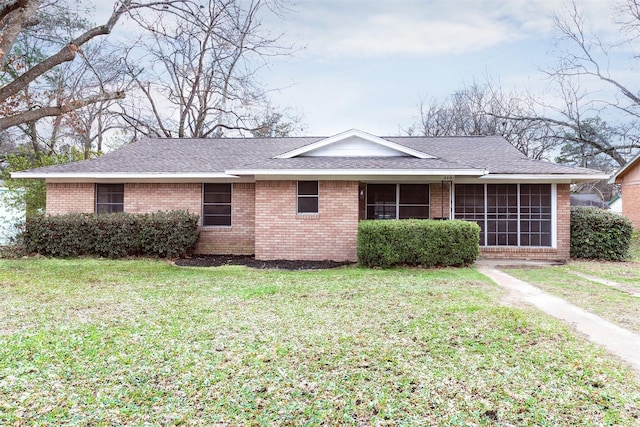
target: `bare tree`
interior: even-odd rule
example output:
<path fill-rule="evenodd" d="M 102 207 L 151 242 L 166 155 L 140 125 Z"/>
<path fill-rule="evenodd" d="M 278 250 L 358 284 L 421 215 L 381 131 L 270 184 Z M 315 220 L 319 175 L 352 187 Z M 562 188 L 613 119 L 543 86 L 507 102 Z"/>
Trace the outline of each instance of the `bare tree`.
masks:
<path fill-rule="evenodd" d="M 555 23 L 560 35 L 557 45 L 570 47 L 558 52 L 559 58 L 555 67 L 544 72 L 555 85 L 558 96 L 556 102 L 536 101 L 538 108 L 530 114 L 514 114 L 496 115 L 496 117 L 517 121 L 544 123 L 549 128 L 551 137 L 557 146 L 569 151 L 582 148 L 584 154 L 594 159 L 600 157 L 599 162 L 602 168 L 606 163 L 600 158 L 605 155 L 616 165 L 622 166 L 640 146 L 640 97 L 637 90 L 629 85 L 635 81 L 627 82 L 613 75 L 610 69 L 610 56 L 635 44 L 640 36 L 640 6 L 638 0 L 626 0 L 617 11 L 618 21 L 621 31 L 627 37 L 622 42 L 607 44 L 596 35 L 587 31 L 585 20 L 574 3 L 567 11 L 567 18 L 556 16 Z M 581 160 L 593 164 L 593 160 Z"/>
<path fill-rule="evenodd" d="M 90 105 L 124 97 L 124 92 L 104 87 L 94 93 L 79 93 L 72 97 L 54 98 L 47 106 L 32 102 L 30 88 L 62 64 L 72 62 L 78 57 L 83 57 L 83 47 L 93 39 L 110 34 L 116 24 L 123 15 L 142 8 L 161 11 L 183 3 L 183 0 L 171 0 L 140 2 L 129 0 L 123 0 L 117 3 L 109 19 L 103 24 L 84 29 L 78 34 L 71 35 L 67 42 L 51 53 L 44 56 L 41 60 L 29 67 L 25 67 L 22 56 L 14 52 L 14 47 L 20 34 L 33 28 L 42 22 L 42 14 L 46 14 L 48 9 L 55 7 L 56 3 L 43 0 L 10 0 L 0 4 L 0 130 L 27 123 L 34 123 L 41 118 L 59 116 Z"/>
<path fill-rule="evenodd" d="M 547 157 L 551 146 L 548 127 L 536 120 L 512 120 L 511 117 L 529 115 L 533 110 L 532 98 L 527 93 L 504 92 L 494 83 L 474 83 L 465 87 L 442 100 L 434 98 L 422 100 L 419 105 L 419 115 L 417 123 L 410 128 L 409 133 L 417 133 L 427 136 L 452 136 L 501 135 L 528 157 L 538 159 Z"/>
<path fill-rule="evenodd" d="M 134 18 L 149 32 L 134 49 L 134 55 L 143 50 L 147 53 L 142 61 L 130 62 L 129 71 L 137 85 L 138 95 L 122 113 L 123 118 L 138 131 L 146 134 L 168 137 L 219 137 L 227 130 L 251 132 L 254 128 L 250 120 L 263 112 L 267 103 L 266 93 L 255 74 L 269 56 L 289 54 L 290 47 L 279 46 L 279 35 L 271 35 L 262 28 L 260 19 L 263 13 L 278 13 L 279 4 L 256 0 L 242 2 L 235 0 L 208 0 L 202 3 L 189 2 L 169 20 L 140 14 Z M 142 68 L 137 66 L 141 62 L 152 64 Z M 142 100 L 146 106 L 142 111 L 134 107 L 143 105 Z"/>

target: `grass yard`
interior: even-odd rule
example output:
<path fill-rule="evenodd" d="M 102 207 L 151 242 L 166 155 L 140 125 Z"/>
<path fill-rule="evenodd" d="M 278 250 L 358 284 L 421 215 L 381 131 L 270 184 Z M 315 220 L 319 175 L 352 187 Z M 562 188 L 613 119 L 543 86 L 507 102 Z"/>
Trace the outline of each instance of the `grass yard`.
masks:
<path fill-rule="evenodd" d="M 204 268 L 180 268 L 158 261 L 63 260 L 25 259 L 0 261 L 0 424 L 5 425 L 348 425 L 638 425 L 640 421 L 640 386 L 631 372 L 557 322 L 532 310 L 509 308 L 499 304 L 504 293 L 473 269 L 413 270 L 367 270 L 352 268 L 307 272 L 258 271 L 242 267 Z"/>
<path fill-rule="evenodd" d="M 537 286 L 552 294 L 563 298 L 610 321 L 640 334 L 640 298 L 629 293 L 640 293 L 640 262 L 636 261 L 620 262 L 580 261 L 572 261 L 566 265 L 541 268 L 515 269 L 505 270 L 510 274 Z M 614 281 L 622 285 L 627 292 L 575 275 L 576 272 Z"/>

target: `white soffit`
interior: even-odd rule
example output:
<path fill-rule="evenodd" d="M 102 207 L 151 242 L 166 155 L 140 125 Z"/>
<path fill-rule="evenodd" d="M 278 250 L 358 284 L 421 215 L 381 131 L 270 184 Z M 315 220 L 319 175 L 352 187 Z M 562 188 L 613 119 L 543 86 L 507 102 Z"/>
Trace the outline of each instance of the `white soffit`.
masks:
<path fill-rule="evenodd" d="M 298 157 L 389 157 L 410 156 L 423 159 L 432 159 L 436 157 L 430 155 L 367 133 L 361 131 L 356 129 L 353 129 L 342 133 L 282 154 L 274 157 L 284 159 Z"/>

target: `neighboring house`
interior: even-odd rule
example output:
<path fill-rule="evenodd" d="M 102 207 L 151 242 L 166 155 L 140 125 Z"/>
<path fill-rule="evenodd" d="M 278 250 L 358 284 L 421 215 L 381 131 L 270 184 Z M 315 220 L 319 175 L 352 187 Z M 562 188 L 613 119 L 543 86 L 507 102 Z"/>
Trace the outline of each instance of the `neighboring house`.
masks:
<path fill-rule="evenodd" d="M 17 234 L 18 230 L 17 225 L 24 222 L 25 215 L 24 211 L 17 210 L 9 205 L 7 194 L 9 190 L 4 186 L 4 182 L 0 180 L 0 246 L 8 244 L 11 238 Z"/>
<path fill-rule="evenodd" d="M 582 193 L 578 194 L 573 192 L 570 196 L 570 206 L 578 206 L 597 207 L 603 209 L 607 209 L 608 207 L 607 203 L 604 202 L 600 196 L 596 194 Z"/>
<path fill-rule="evenodd" d="M 257 259 L 356 260 L 358 221 L 365 219 L 416 218 L 454 218 L 477 222 L 481 228 L 482 256 L 498 258 L 562 259 L 569 258 L 570 184 L 608 178 L 600 172 L 529 159 L 501 137 L 377 137 L 358 130 L 351 130 L 331 137 L 188 139 L 144 139 L 95 159 L 14 173 L 15 178 L 45 178 L 47 186 L 47 214 L 61 214 L 75 212 L 151 212 L 159 210 L 184 209 L 201 216 L 200 238 L 195 252 L 221 254 L 255 254 Z"/>
<path fill-rule="evenodd" d="M 616 195 L 608 202 L 607 203 L 608 206 L 610 211 L 617 214 L 622 214 L 623 205 L 622 201 L 622 197 L 620 195 Z"/>
<path fill-rule="evenodd" d="M 640 153 L 618 171 L 610 177 L 609 183 L 621 184 L 621 196 L 624 201 L 622 204 L 622 214 L 629 218 L 632 222 L 635 229 L 640 229 Z"/>

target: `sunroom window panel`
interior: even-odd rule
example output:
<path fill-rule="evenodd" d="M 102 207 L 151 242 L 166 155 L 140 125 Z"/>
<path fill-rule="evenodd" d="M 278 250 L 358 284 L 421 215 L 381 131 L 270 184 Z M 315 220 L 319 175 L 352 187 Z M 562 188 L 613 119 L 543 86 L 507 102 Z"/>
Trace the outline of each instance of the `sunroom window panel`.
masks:
<path fill-rule="evenodd" d="M 551 206 L 551 186 L 547 184 L 522 184 L 520 190 L 521 218 L 521 246 L 551 246 L 552 219 Z"/>
<path fill-rule="evenodd" d="M 552 197 L 551 184 L 459 184 L 455 188 L 455 200 L 454 214 L 455 218 L 473 221 L 481 225 L 481 245 L 494 246 L 552 246 Z M 484 212 L 485 203 L 484 194 L 486 188 L 486 212 Z M 483 226 L 486 222 L 486 234 Z"/>

